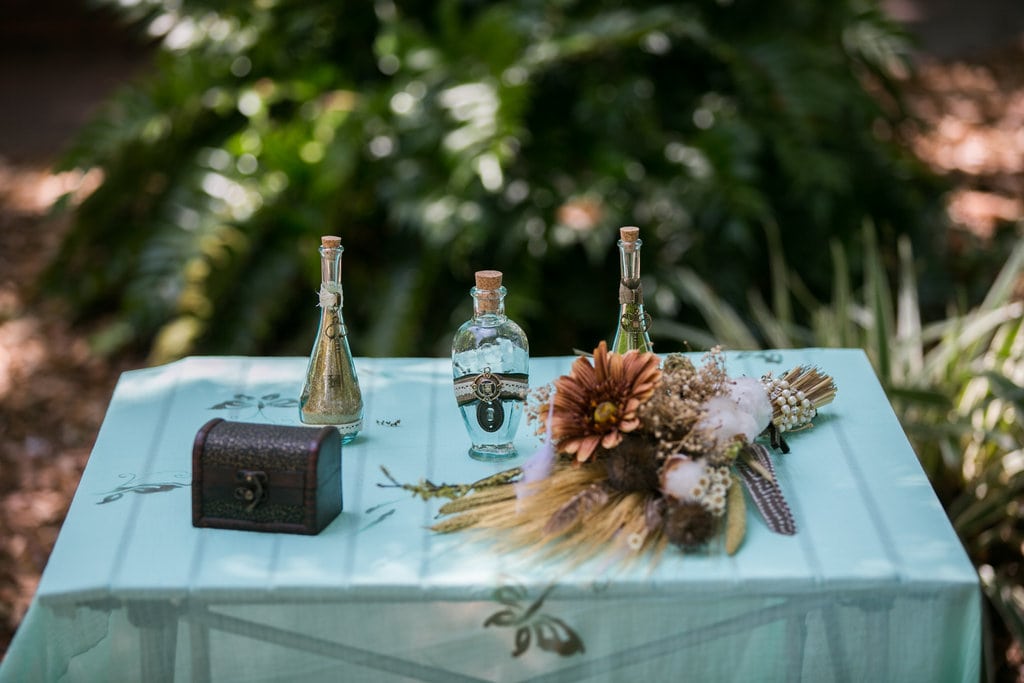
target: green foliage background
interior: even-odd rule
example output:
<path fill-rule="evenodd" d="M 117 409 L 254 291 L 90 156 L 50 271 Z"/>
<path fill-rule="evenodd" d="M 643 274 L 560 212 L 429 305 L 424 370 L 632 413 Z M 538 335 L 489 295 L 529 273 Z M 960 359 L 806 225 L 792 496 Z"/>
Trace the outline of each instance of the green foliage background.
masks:
<path fill-rule="evenodd" d="M 824 293 L 831 279 L 829 241 L 853 245 L 866 218 L 878 225 L 883 246 L 896 239 L 890 225 L 914 236 L 920 254 L 929 254 L 940 189 L 892 139 L 902 117 L 893 76 L 901 67 L 902 37 L 871 2 L 794 0 L 678 3 L 543 1 L 336 2 L 285 0 L 144 0 L 130 7 L 111 4 L 161 39 L 155 70 L 112 100 L 66 158 L 67 167 L 103 169 L 104 183 L 75 213 L 75 227 L 53 269 L 52 286 L 71 299 L 80 316 L 108 320 L 101 345 L 151 348 L 154 363 L 190 353 L 306 353 L 315 325 L 318 235 L 343 236 L 347 318 L 356 355 L 446 355 L 452 330 L 470 313 L 468 291 L 477 268 L 505 271 L 509 312 L 526 328 L 535 355 L 565 353 L 612 336 L 617 311 L 617 227 L 636 224 L 642 228 L 646 298 L 663 348 L 680 348 L 697 317 L 679 270 L 684 264 L 731 302 L 768 287 L 768 243 L 783 250 L 811 292 Z"/>

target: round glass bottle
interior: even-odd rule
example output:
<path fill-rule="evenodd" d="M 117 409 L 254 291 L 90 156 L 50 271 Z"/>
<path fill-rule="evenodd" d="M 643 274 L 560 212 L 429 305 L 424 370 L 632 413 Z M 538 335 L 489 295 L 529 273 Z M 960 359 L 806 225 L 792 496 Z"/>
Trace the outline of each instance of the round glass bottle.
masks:
<path fill-rule="evenodd" d="M 502 272 L 487 270 L 475 273 L 475 287 L 471 289 L 474 307 L 473 317 L 464 323 L 455 334 L 452 345 L 452 364 L 456 400 L 472 443 L 468 454 L 474 459 L 486 461 L 504 460 L 517 455 L 513 442 L 524 408 L 528 389 L 529 348 L 526 336 L 520 327 L 506 316 L 504 304 L 506 289 L 502 285 Z"/>
<path fill-rule="evenodd" d="M 620 280 L 619 293 L 620 313 L 618 323 L 611 350 L 617 353 L 624 353 L 632 348 L 641 352 L 649 352 L 654 349 L 649 334 L 651 319 L 644 309 L 642 287 L 640 276 L 640 253 L 642 241 L 639 237 L 639 228 L 629 226 L 620 228 L 620 238 L 617 243 L 620 254 Z"/>
<path fill-rule="evenodd" d="M 347 329 L 342 316 L 343 296 L 341 281 L 341 258 L 343 250 L 340 237 L 323 235 L 319 249 L 321 257 L 321 283 L 319 295 L 320 321 L 310 358 L 300 399 L 300 419 L 304 424 L 335 425 L 341 434 L 343 443 L 351 442 L 362 428 L 363 404 L 354 362 L 347 337 Z"/>

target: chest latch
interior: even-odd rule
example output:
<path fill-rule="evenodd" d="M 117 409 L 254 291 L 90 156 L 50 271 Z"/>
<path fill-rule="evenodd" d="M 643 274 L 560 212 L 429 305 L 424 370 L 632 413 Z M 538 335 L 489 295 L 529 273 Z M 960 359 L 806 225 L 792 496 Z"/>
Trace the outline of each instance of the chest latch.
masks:
<path fill-rule="evenodd" d="M 246 511 L 251 512 L 266 498 L 266 488 L 267 476 L 264 471 L 241 469 L 236 472 L 237 485 L 234 492 L 234 498 L 247 503 Z"/>

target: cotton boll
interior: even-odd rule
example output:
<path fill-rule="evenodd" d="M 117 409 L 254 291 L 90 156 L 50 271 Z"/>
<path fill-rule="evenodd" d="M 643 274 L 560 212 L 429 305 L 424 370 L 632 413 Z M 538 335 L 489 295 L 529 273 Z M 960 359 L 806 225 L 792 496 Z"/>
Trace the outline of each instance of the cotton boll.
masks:
<path fill-rule="evenodd" d="M 748 440 L 751 440 L 767 427 L 773 417 L 773 409 L 767 392 L 763 384 L 758 379 L 743 376 L 735 379 L 727 387 L 728 396 L 745 412 L 752 416 L 757 426 L 757 430 L 753 436 L 748 436 Z"/>
<path fill-rule="evenodd" d="M 731 441 L 738 435 L 742 436 L 746 441 L 751 441 L 757 437 L 761 430 L 753 416 L 741 408 L 739 404 L 727 396 L 716 396 L 711 398 L 704 403 L 705 414 L 698 422 L 696 427 L 712 434 L 721 446 Z"/>
<path fill-rule="evenodd" d="M 661 473 L 661 489 L 664 494 L 681 501 L 697 501 L 704 495 L 711 483 L 711 477 L 704 462 L 694 460 L 686 456 L 677 455 L 666 460 Z"/>

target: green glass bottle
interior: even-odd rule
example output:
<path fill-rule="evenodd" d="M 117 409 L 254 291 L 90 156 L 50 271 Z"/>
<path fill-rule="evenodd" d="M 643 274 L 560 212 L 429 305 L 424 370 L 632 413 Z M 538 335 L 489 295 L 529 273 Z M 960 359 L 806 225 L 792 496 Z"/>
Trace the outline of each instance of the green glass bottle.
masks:
<path fill-rule="evenodd" d="M 310 357 L 305 381 L 300 398 L 300 419 L 304 424 L 333 425 L 337 427 L 345 444 L 354 439 L 362 427 L 363 401 L 347 336 L 347 329 L 342 316 L 343 298 L 341 283 L 341 256 L 344 249 L 338 236 L 322 236 L 319 250 L 321 257 L 321 285 L 319 295 L 321 315 L 316 337 Z"/>
<path fill-rule="evenodd" d="M 652 352 L 653 347 L 649 334 L 651 319 L 644 309 L 640 270 L 640 253 L 642 241 L 639 237 L 639 227 L 620 227 L 620 238 L 617 243 L 620 253 L 620 279 L 619 294 L 620 312 L 618 324 L 612 345 L 612 352 L 623 353 L 631 349 L 643 352 Z"/>

